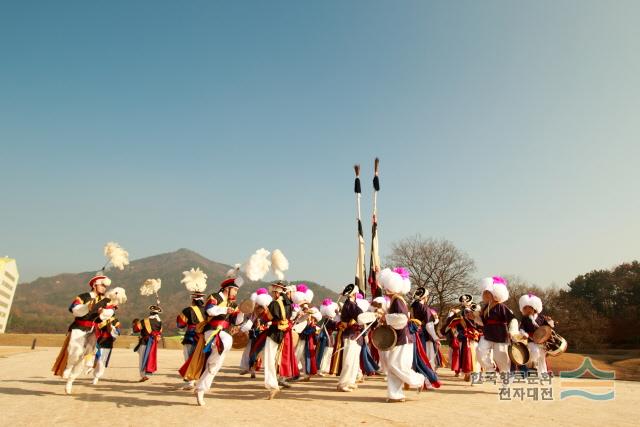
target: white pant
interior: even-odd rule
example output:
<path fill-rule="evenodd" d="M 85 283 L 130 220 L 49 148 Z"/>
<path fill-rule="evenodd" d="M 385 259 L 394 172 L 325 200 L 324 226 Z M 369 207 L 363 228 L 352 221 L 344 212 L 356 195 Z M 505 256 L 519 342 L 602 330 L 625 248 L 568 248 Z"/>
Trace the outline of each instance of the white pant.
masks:
<path fill-rule="evenodd" d="M 425 352 L 433 370 L 435 371 L 438 369 L 437 362 L 437 352 L 435 347 L 435 343 L 431 341 L 426 341 Z"/>
<path fill-rule="evenodd" d="M 147 374 L 144 366 L 142 366 L 144 356 L 146 349 L 146 345 L 140 345 L 138 349 L 139 361 L 139 371 L 141 378 L 143 378 L 148 375 Z"/>
<path fill-rule="evenodd" d="M 499 343 L 486 340 L 484 336 L 480 338 L 477 349 L 477 357 L 481 366 L 485 372 L 495 372 L 494 362 L 501 373 L 509 373 L 510 371 L 511 365 L 508 353 L 508 343 Z"/>
<path fill-rule="evenodd" d="M 321 361 L 320 360 L 319 372 L 323 373 L 327 373 L 330 372 L 330 365 L 333 352 L 334 348 L 332 347 L 327 347 L 324 351 Z"/>
<path fill-rule="evenodd" d="M 387 372 L 387 368 L 388 362 L 387 360 L 388 352 L 383 351 L 379 351 L 379 363 L 380 371 L 384 373 L 386 376 Z"/>
<path fill-rule="evenodd" d="M 344 348 L 342 351 L 342 366 L 338 384 L 339 387 L 345 387 L 349 385 L 355 385 L 357 380 L 358 375 L 360 372 L 360 355 L 361 347 L 355 340 L 349 339 L 344 339 Z"/>
<path fill-rule="evenodd" d="M 534 369 L 535 367 L 539 374 L 548 372 L 546 361 L 546 351 L 542 345 L 537 344 L 533 342 L 529 342 L 527 345 L 530 355 L 530 359 L 533 363 Z"/>
<path fill-rule="evenodd" d="M 241 359 L 240 364 L 240 368 L 241 370 L 250 371 L 254 372 L 252 368 L 249 364 L 250 353 L 252 345 L 251 341 L 249 341 L 244 350 Z"/>
<path fill-rule="evenodd" d="M 425 383 L 425 377 L 412 369 L 414 344 L 404 344 L 395 346 L 394 348 L 386 352 L 385 356 L 387 368 L 387 397 L 390 399 L 402 399 L 405 397 L 403 388 L 405 383 L 414 389 L 421 386 Z"/>
<path fill-rule="evenodd" d="M 86 332 L 79 329 L 71 329 L 69 343 L 67 349 L 68 354 L 67 365 L 63 374 L 63 378 L 66 378 L 72 381 L 76 379 L 82 372 L 86 364 L 88 359 L 93 357 L 95 351 L 96 339 L 95 335 L 93 331 Z"/>
<path fill-rule="evenodd" d="M 306 371 L 305 341 L 300 338 L 297 344 L 296 343 L 295 354 L 296 358 L 298 367 L 300 373 L 308 375 Z"/>
<path fill-rule="evenodd" d="M 196 391 L 208 391 L 211 387 L 211 385 L 216 375 L 222 366 L 227 353 L 229 352 L 232 346 L 233 340 L 232 336 L 224 331 L 220 331 L 219 336 L 224 347 L 222 354 L 219 354 L 215 345 L 212 345 L 212 350 L 210 355 L 207 360 L 207 365 L 196 386 Z M 204 337 L 207 341 L 214 331 L 207 331 Z"/>
<path fill-rule="evenodd" d="M 275 389 L 279 389 L 278 380 L 278 376 L 277 355 L 279 346 L 280 345 L 267 336 L 264 349 L 264 380 L 265 386 L 268 390 Z"/>
<path fill-rule="evenodd" d="M 100 348 L 100 357 L 96 357 L 94 368 L 94 378 L 101 378 L 104 374 L 106 367 L 106 362 L 109 358 L 112 348 Z"/>

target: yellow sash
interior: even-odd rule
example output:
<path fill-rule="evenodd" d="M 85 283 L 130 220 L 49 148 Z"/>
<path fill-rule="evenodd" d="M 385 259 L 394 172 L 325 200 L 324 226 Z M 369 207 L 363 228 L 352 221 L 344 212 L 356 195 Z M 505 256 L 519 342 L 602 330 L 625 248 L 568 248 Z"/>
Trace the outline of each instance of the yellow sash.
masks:
<path fill-rule="evenodd" d="M 284 317 L 278 323 L 278 329 L 283 331 L 288 329 L 289 325 L 289 321 L 286 317 L 286 313 L 282 299 L 279 298 L 276 302 L 277 302 L 280 308 L 281 312 L 281 315 Z"/>
<path fill-rule="evenodd" d="M 200 323 L 204 321 L 204 318 L 201 311 L 195 306 L 191 306 L 191 308 L 196 316 L 198 320 L 199 324 Z"/>
<path fill-rule="evenodd" d="M 203 350 L 204 350 L 205 342 L 204 337 L 200 336 L 196 344 L 196 346 L 191 356 L 191 360 L 185 373 L 184 379 L 189 381 L 194 380 L 198 380 L 202 374 L 206 356 Z"/>
<path fill-rule="evenodd" d="M 191 307 L 195 314 L 197 318 L 199 323 L 196 325 L 195 330 L 196 333 L 203 333 L 204 329 L 207 324 L 206 320 L 202 315 L 201 311 L 192 306 L 193 307 Z"/>
<path fill-rule="evenodd" d="M 150 323 L 150 319 L 149 318 L 145 318 L 143 321 L 144 326 L 148 333 L 149 334 L 153 333 L 152 332 L 152 328 Z"/>

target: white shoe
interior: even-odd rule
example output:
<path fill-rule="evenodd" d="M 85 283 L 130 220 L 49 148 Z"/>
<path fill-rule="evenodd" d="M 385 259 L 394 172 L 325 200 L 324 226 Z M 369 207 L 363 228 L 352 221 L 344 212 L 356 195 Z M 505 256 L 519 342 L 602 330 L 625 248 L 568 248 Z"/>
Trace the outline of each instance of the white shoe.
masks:
<path fill-rule="evenodd" d="M 95 377 L 92 382 L 93 385 L 97 385 L 99 380 L 99 378 L 97 377 Z"/>
<path fill-rule="evenodd" d="M 204 391 L 197 391 L 196 394 L 197 402 L 198 406 L 205 406 L 204 393 Z"/>
<path fill-rule="evenodd" d="M 72 393 L 72 387 L 73 383 L 72 380 L 68 380 L 66 383 L 65 388 L 65 392 L 68 396 L 69 395 Z"/>

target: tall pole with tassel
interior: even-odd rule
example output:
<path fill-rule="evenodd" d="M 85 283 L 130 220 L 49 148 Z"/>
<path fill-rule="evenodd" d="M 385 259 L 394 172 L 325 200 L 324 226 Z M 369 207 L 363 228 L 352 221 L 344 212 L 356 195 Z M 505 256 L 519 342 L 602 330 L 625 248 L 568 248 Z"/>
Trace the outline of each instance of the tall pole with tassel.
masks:
<path fill-rule="evenodd" d="M 377 279 L 377 274 L 380 270 L 380 260 L 378 248 L 378 239 L 377 230 L 378 226 L 377 217 L 377 196 L 380 189 L 379 176 L 379 158 L 375 158 L 374 165 L 374 172 L 373 185 L 374 189 L 373 200 L 372 231 L 371 249 L 368 282 L 371 292 L 371 297 L 375 298 L 382 295 L 381 294 Z"/>
<path fill-rule="evenodd" d="M 366 285 L 365 287 L 366 278 L 365 247 L 361 217 L 361 187 L 359 175 L 360 175 L 360 165 L 354 165 L 355 175 L 355 179 L 354 190 L 356 195 L 357 213 L 358 249 L 358 254 L 356 264 L 355 284 L 366 297 Z"/>

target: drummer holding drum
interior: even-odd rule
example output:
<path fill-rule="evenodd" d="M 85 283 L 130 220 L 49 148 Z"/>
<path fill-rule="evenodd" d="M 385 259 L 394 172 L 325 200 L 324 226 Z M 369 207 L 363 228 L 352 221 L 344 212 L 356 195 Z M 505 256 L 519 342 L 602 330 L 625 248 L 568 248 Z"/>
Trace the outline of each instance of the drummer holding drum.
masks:
<path fill-rule="evenodd" d="M 546 350 L 544 345 L 534 342 L 534 335 L 539 328 L 546 326 L 552 329 L 554 327 L 554 323 L 552 319 L 541 314 L 543 307 L 541 299 L 532 293 L 522 295 L 519 301 L 519 307 L 523 317 L 520 326 L 520 331 L 521 335 L 527 338 L 527 346 L 529 350 L 530 359 L 538 373 L 545 373 L 548 371 L 546 361 Z"/>
<path fill-rule="evenodd" d="M 509 299 L 509 293 L 506 280 L 498 276 L 484 278 L 481 283 L 483 291 L 482 296 L 484 304 L 482 305 L 481 312 L 475 315 L 477 320 L 483 327 L 483 335 L 480 339 L 477 349 L 477 355 L 482 368 L 486 372 L 495 372 L 497 368 L 503 376 L 511 373 L 511 361 L 509 355 L 509 347 L 511 340 L 518 341 L 520 337 L 518 322 L 513 313 L 504 303 Z"/>

